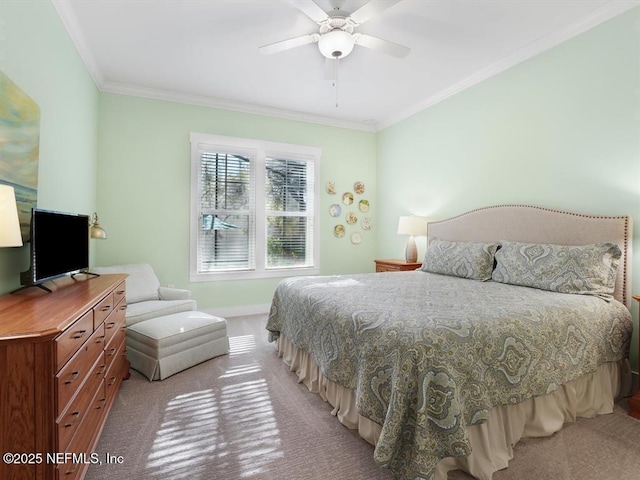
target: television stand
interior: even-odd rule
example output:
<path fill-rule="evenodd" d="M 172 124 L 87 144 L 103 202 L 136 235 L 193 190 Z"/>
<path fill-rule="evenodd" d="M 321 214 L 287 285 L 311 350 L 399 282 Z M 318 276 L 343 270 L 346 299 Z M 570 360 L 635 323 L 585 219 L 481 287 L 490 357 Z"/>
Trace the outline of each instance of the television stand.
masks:
<path fill-rule="evenodd" d="M 40 288 L 50 293 L 54 292 L 43 284 L 34 284 L 32 285 L 24 285 L 10 292 L 10 294 L 12 294 L 23 290 L 28 288 L 35 287 L 36 287 Z"/>
<path fill-rule="evenodd" d="M 24 285 L 17 289 L 10 292 L 11 293 L 15 293 L 28 288 L 35 287 L 41 288 L 49 293 L 51 293 L 54 291 L 44 285 L 45 282 L 41 283 L 30 284 Z M 67 276 L 76 281 L 75 276 L 80 274 L 85 275 L 90 275 L 95 277 L 99 277 L 101 275 L 99 274 L 88 271 L 78 271 Z M 54 280 L 56 279 L 51 279 Z"/>
<path fill-rule="evenodd" d="M 81 274 L 85 275 L 89 275 L 93 276 L 98 277 L 101 275 L 94 272 L 86 271 L 82 271 L 74 273 L 73 273 L 69 276 L 74 279 L 75 279 L 75 276 Z"/>

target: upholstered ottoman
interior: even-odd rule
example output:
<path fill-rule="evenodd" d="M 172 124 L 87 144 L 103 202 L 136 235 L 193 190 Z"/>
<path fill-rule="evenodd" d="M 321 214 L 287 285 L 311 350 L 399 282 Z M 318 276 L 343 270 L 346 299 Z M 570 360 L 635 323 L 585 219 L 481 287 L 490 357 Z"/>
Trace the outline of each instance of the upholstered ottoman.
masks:
<path fill-rule="evenodd" d="M 161 380 L 202 362 L 229 352 L 229 346 L 227 334 L 227 323 L 225 319 L 196 311 L 187 311 L 149 319 L 127 327 L 127 357 L 131 363 L 131 367 L 143 374 L 151 381 Z"/>

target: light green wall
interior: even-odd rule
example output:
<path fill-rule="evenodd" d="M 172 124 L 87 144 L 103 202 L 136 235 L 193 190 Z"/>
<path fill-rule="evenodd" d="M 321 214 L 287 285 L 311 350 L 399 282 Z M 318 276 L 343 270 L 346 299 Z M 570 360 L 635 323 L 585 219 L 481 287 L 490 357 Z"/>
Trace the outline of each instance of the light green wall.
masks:
<path fill-rule="evenodd" d="M 633 215 L 634 225 L 633 292 L 640 294 L 640 8 L 636 8 L 495 77 L 479 84 L 379 133 L 377 176 L 382 187 L 378 193 L 378 255 L 400 257 L 404 240 L 395 235 L 397 217 L 409 213 L 424 214 L 434 221 L 483 206 L 510 203 L 539 205 L 586 213 Z M 633 342 L 633 355 L 637 356 L 637 332 Z M 637 318 L 637 305 L 633 305 L 635 322 Z"/>
<path fill-rule="evenodd" d="M 98 92 L 56 12 L 51 1 L 22 1 L 0 0 L 0 69 L 39 105 L 41 113 L 38 195 L 38 206 L 42 208 L 90 214 L 95 208 L 95 183 L 96 169 Z M 21 248 L 0 248 L 0 293 L 11 291 L 19 286 L 19 272 L 29 268 L 28 245 Z"/>
<path fill-rule="evenodd" d="M 98 193 L 99 221 L 110 237 L 97 246 L 97 265 L 143 262 L 153 265 L 162 283 L 191 289 L 201 309 L 269 304 L 278 279 L 189 283 L 190 131 L 315 146 L 322 148 L 320 179 L 322 185 L 320 227 L 321 274 L 334 274 L 373 271 L 376 246 L 375 226 L 376 198 L 376 143 L 374 134 L 197 106 L 112 94 L 100 94 Z M 363 242 L 357 246 L 350 243 L 349 238 L 336 239 L 333 235 L 334 220 L 328 213 L 330 204 L 340 200 L 324 192 L 326 181 L 335 181 L 340 192 L 352 190 L 354 181 L 365 181 L 367 199 L 371 200 L 374 229 L 363 234 Z"/>

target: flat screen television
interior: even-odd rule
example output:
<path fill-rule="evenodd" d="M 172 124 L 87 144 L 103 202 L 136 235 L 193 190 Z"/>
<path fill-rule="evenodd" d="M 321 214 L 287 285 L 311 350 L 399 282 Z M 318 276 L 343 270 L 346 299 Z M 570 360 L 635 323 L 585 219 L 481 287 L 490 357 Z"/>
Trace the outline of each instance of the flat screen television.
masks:
<path fill-rule="evenodd" d="M 21 284 L 27 287 L 36 286 L 49 290 L 40 284 L 65 275 L 83 272 L 89 269 L 89 216 L 86 215 L 33 208 L 32 213 L 30 231 L 31 235 L 30 248 L 30 255 L 31 265 L 29 270 L 21 273 Z"/>

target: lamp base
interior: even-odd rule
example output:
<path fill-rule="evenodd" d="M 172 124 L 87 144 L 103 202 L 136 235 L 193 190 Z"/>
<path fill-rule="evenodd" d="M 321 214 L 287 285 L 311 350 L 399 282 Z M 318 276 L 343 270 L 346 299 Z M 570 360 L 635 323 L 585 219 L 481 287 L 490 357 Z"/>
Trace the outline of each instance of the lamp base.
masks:
<path fill-rule="evenodd" d="M 413 236 L 409 236 L 406 247 L 405 254 L 405 259 L 407 263 L 417 263 L 417 248 L 415 240 Z"/>

